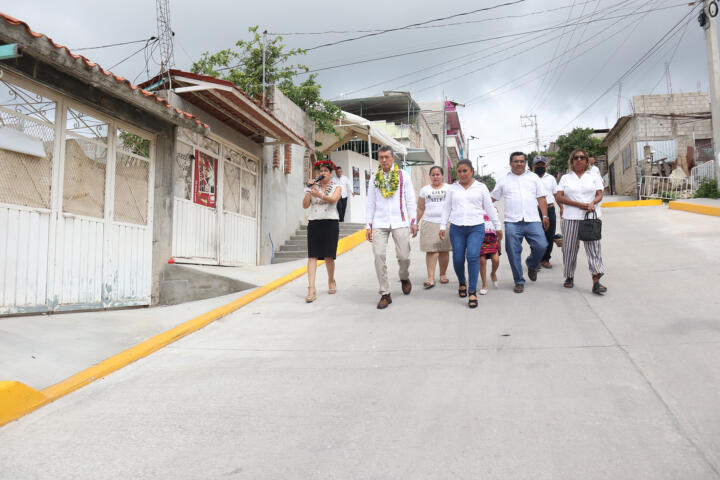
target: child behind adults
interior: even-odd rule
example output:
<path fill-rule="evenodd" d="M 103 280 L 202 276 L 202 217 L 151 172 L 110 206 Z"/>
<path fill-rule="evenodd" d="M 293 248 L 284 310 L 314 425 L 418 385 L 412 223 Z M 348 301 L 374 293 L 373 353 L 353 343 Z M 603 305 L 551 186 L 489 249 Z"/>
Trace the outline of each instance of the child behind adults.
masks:
<path fill-rule="evenodd" d="M 487 267 L 486 263 L 488 259 L 491 260 L 491 271 L 490 276 L 494 287 L 498 287 L 497 271 L 499 267 L 499 259 L 501 251 L 497 234 L 494 227 L 486 213 L 484 217 L 485 225 L 485 237 L 481 248 L 481 252 L 479 260 L 480 264 L 480 275 L 482 283 L 482 287 L 480 291 L 480 295 L 485 295 L 488 293 L 487 274 Z"/>

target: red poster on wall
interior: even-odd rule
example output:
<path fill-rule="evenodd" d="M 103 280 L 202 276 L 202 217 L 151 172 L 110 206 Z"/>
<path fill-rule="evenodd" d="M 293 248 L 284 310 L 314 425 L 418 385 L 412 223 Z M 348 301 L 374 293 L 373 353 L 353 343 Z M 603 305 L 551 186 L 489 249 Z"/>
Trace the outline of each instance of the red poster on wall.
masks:
<path fill-rule="evenodd" d="M 196 149 L 195 152 L 195 168 L 194 175 L 193 198 L 194 203 L 214 208 L 216 207 L 216 190 L 217 172 L 218 160 Z"/>

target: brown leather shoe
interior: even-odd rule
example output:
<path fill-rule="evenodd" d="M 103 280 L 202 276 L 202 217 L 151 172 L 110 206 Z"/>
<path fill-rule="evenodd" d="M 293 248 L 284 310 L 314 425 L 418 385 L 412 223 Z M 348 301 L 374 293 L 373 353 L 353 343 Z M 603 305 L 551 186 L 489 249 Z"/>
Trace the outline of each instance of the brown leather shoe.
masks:
<path fill-rule="evenodd" d="M 377 309 L 383 309 L 387 308 L 390 303 L 392 303 L 391 295 L 389 294 L 385 294 L 383 295 L 382 295 L 380 300 L 377 305 Z"/>
<path fill-rule="evenodd" d="M 401 280 L 402 292 L 406 295 L 410 294 L 412 289 L 412 285 L 409 279 L 407 280 Z"/>
<path fill-rule="evenodd" d="M 523 293 L 524 291 L 524 285 L 522 284 L 516 284 L 513 290 L 516 293 Z"/>

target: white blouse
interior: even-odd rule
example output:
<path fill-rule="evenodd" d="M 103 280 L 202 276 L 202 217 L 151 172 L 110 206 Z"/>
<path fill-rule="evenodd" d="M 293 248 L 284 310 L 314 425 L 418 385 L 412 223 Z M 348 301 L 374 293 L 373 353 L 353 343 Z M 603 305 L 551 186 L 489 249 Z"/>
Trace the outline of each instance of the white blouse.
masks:
<path fill-rule="evenodd" d="M 562 176 L 558 187 L 558 191 L 563 191 L 566 198 L 572 201 L 584 203 L 589 203 L 594 200 L 597 190 L 603 190 L 603 186 L 601 178 L 597 175 L 589 171 L 584 172 L 582 176 L 578 177 L 576 173 L 573 171 Z M 581 209 L 577 207 L 565 204 L 563 208 L 562 218 L 569 220 L 583 220 L 587 211 Z M 602 213 L 600 207 L 596 204 L 595 209 L 598 219 Z"/>
<path fill-rule="evenodd" d="M 431 184 L 423 186 L 419 193 L 419 197 L 424 198 L 425 204 L 423 219 L 425 221 L 433 223 L 440 223 L 449 185 L 443 183 L 439 188 L 434 188 Z"/>
<path fill-rule="evenodd" d="M 311 196 L 310 213 L 308 220 L 339 220 L 339 214 L 335 203 L 328 203 L 315 196 Z M 342 188 L 340 185 L 330 182 L 326 187 L 324 191 L 324 197 L 331 197 L 337 188 Z"/>
<path fill-rule="evenodd" d="M 501 231 L 501 226 L 497 212 L 493 204 L 488 188 L 482 183 L 475 180 L 467 189 L 458 183 L 449 186 L 446 198 L 440 225 L 441 230 L 445 230 L 448 220 L 454 225 L 463 226 L 479 225 L 484 223 L 484 217 L 486 213 L 495 227 L 496 231 Z"/>

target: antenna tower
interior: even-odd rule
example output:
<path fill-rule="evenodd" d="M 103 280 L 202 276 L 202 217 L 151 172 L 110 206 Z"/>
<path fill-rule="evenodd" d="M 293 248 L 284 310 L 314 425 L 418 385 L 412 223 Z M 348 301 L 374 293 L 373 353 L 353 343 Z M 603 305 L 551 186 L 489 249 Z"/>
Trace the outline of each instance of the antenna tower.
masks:
<path fill-rule="evenodd" d="M 169 0 L 156 0 L 158 37 L 160 52 L 160 75 L 163 76 L 167 75 L 169 82 L 170 80 L 169 71 L 174 64 L 174 33 L 171 28 L 170 19 L 170 11 Z"/>

